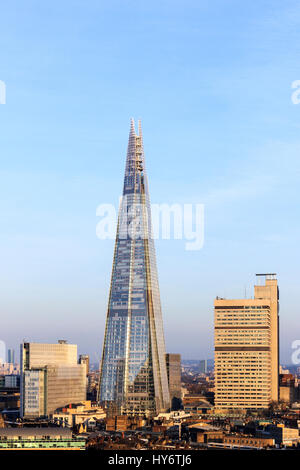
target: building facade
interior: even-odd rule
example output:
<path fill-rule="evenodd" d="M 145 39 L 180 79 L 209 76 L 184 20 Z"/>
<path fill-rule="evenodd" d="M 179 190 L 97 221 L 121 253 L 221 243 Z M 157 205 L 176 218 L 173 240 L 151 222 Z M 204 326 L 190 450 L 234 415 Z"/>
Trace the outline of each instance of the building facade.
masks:
<path fill-rule="evenodd" d="M 107 407 L 113 407 L 116 414 L 143 415 L 150 415 L 169 408 L 170 403 L 165 356 L 165 347 L 161 307 L 155 255 L 154 242 L 152 235 L 150 202 L 145 164 L 141 126 L 139 121 L 139 135 L 135 133 L 134 123 L 132 119 L 128 147 L 123 192 L 119 212 L 108 306 L 105 334 L 100 372 L 99 401 Z"/>
<path fill-rule="evenodd" d="M 85 354 L 81 354 L 80 356 L 79 354 L 79 364 L 85 364 L 86 368 L 86 374 L 88 377 L 89 371 L 89 361 L 90 363 L 89 355 Z"/>
<path fill-rule="evenodd" d="M 264 280 L 264 285 L 254 285 L 254 299 L 225 299 L 217 298 L 214 305 L 215 311 L 215 409 L 231 409 L 235 408 L 252 409 L 267 408 L 271 401 L 279 401 L 279 319 L 278 315 L 279 309 L 279 293 L 276 276 L 272 274 L 257 275 L 258 281 Z"/>
<path fill-rule="evenodd" d="M 207 360 L 200 360 L 199 363 L 199 372 L 203 374 L 206 374 L 207 372 Z"/>
<path fill-rule="evenodd" d="M 84 401 L 78 404 L 69 404 L 68 407 L 62 408 L 55 411 L 52 416 L 52 421 L 56 424 L 60 426 L 66 426 L 72 428 L 76 426 L 82 425 L 86 429 L 93 427 L 94 423 L 98 421 L 106 419 L 106 414 L 101 407 L 93 406 L 90 401 Z"/>
<path fill-rule="evenodd" d="M 20 386 L 20 375 L 12 374 L 4 376 L 4 387 L 7 388 L 19 388 Z"/>
<path fill-rule="evenodd" d="M 79 402 L 86 399 L 86 365 L 77 364 L 77 345 L 68 344 L 64 341 L 60 341 L 56 344 L 30 343 L 23 343 L 21 346 L 21 378 L 20 382 L 21 394 L 20 416 L 26 418 L 36 418 L 50 415 L 58 408 L 70 403 Z"/>
<path fill-rule="evenodd" d="M 176 410 L 180 408 L 182 404 L 181 401 L 181 354 L 176 354 L 166 353 L 166 360 L 168 380 L 170 396 L 171 409 Z"/>
<path fill-rule="evenodd" d="M 13 349 L 8 349 L 7 356 L 7 362 L 10 364 L 15 364 L 15 350 Z"/>
<path fill-rule="evenodd" d="M 85 450 L 86 443 L 84 439 L 79 436 L 73 436 L 71 430 L 65 428 L 53 427 L 36 428 L 32 427 L 25 428 L 25 427 L 14 427 L 10 428 L 6 428 L 0 429 L 0 451 L 9 450 L 7 451 L 16 450 Z"/>

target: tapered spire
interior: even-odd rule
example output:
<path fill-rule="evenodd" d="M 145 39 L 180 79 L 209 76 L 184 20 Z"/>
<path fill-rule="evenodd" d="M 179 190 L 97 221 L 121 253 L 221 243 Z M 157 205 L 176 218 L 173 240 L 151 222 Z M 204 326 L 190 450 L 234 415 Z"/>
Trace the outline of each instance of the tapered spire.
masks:
<path fill-rule="evenodd" d="M 133 133 L 135 136 L 135 123 L 134 118 L 131 118 L 130 133 Z"/>
<path fill-rule="evenodd" d="M 151 212 L 147 179 L 144 164 L 141 121 L 138 121 L 138 134 L 136 134 L 134 120 L 131 118 L 122 200 L 119 215 L 109 299 L 103 353 L 100 371 L 99 401 L 104 402 L 107 406 L 116 405 L 119 413 L 145 415 L 154 414 L 168 409 L 170 404 L 167 376 L 162 318 L 153 239 L 151 235 Z"/>
<path fill-rule="evenodd" d="M 134 118 L 131 118 L 130 121 L 130 135 L 133 135 L 137 137 L 137 136 L 142 137 L 142 130 L 141 119 L 138 119 L 138 134 L 136 133 L 135 124 Z"/>
<path fill-rule="evenodd" d="M 142 138 L 142 132 L 141 119 L 139 119 L 138 122 L 138 132 L 140 137 Z"/>

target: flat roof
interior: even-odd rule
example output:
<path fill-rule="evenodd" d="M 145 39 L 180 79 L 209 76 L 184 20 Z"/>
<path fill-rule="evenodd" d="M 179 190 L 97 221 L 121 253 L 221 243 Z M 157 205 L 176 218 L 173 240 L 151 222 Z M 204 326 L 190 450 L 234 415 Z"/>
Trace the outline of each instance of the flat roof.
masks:
<path fill-rule="evenodd" d="M 257 273 L 254 275 L 259 276 L 275 276 L 278 274 L 276 273 Z"/>
<path fill-rule="evenodd" d="M 194 423 L 196 424 L 189 425 L 188 428 L 191 429 L 195 429 L 205 431 L 224 431 L 220 428 L 206 423 Z"/>
<path fill-rule="evenodd" d="M 47 436 L 53 437 L 57 436 L 61 436 L 66 438 L 68 437 L 72 437 L 72 432 L 70 429 L 61 427 L 12 427 L 8 428 L 0 428 L 0 437 L 24 436 L 25 437 L 34 436 L 38 437 Z"/>

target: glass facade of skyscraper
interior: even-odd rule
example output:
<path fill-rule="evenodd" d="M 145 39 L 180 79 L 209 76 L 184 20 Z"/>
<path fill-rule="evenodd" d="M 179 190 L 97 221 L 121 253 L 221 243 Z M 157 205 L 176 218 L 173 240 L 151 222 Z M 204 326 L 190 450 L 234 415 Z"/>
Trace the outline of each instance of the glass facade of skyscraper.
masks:
<path fill-rule="evenodd" d="M 122 200 L 120 205 L 110 290 L 103 351 L 100 372 L 99 400 L 108 404 L 114 404 L 119 412 L 129 414 L 152 414 L 170 407 L 165 355 L 165 348 L 159 290 L 154 245 L 152 236 L 150 204 L 141 130 L 139 122 L 139 135 L 135 134 L 134 124 L 132 120 L 129 140 Z"/>

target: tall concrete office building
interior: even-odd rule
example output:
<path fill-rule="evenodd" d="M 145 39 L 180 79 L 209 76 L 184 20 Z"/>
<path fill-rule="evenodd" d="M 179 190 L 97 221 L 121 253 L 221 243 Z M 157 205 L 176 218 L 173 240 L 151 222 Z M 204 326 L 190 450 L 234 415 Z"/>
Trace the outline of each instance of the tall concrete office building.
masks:
<path fill-rule="evenodd" d="M 77 403 L 86 399 L 86 364 L 77 364 L 77 345 L 69 344 L 63 340 L 59 340 L 57 344 L 31 343 L 25 343 L 21 344 L 21 374 L 20 387 L 21 391 L 20 404 L 20 413 L 21 417 L 30 418 L 48 416 L 52 414 L 57 408 L 65 406 L 71 403 Z"/>
<path fill-rule="evenodd" d="M 165 347 L 161 307 L 153 237 L 152 233 L 150 203 L 144 155 L 142 134 L 140 121 L 138 135 L 136 134 L 133 120 L 132 119 L 129 139 L 122 199 L 120 205 L 114 255 L 103 350 L 100 370 L 99 401 L 118 414 L 141 415 L 150 415 L 169 409 L 170 403 L 165 356 Z"/>
<path fill-rule="evenodd" d="M 257 274 L 257 284 L 254 288 L 254 299 L 225 299 L 217 297 L 214 304 L 215 309 L 215 409 L 230 409 L 234 408 L 251 409 L 267 408 L 271 401 L 278 401 L 279 395 L 279 386 L 278 382 L 279 372 L 279 291 L 275 274 Z"/>

